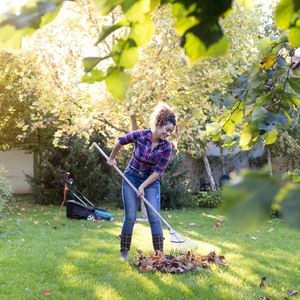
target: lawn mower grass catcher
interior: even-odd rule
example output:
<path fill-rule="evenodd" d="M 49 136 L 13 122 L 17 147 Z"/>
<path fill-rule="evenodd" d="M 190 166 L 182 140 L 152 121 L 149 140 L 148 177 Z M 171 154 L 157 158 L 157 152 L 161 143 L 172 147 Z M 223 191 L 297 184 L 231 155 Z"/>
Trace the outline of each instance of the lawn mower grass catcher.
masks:
<path fill-rule="evenodd" d="M 108 213 L 107 210 L 95 207 L 76 187 L 74 181 L 69 172 L 63 171 L 60 175 L 60 182 L 64 188 L 64 202 L 66 201 L 66 217 L 75 219 L 98 220 L 105 220 L 112 221 L 114 220 L 114 216 Z M 71 200 L 66 200 L 67 196 L 67 192 L 73 199 Z"/>

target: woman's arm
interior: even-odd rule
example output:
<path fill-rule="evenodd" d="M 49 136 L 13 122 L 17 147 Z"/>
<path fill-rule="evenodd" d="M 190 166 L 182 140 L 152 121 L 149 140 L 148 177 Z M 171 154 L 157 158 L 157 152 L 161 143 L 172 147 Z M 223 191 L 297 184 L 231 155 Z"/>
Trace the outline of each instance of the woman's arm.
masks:
<path fill-rule="evenodd" d="M 161 175 L 159 173 L 155 172 L 154 172 L 139 186 L 137 195 L 138 197 L 143 196 L 144 196 L 144 189 L 146 188 L 158 179 Z"/>
<path fill-rule="evenodd" d="M 122 146 L 119 142 L 119 140 L 115 145 L 113 149 L 110 154 L 109 159 L 108 157 L 107 164 L 111 166 L 112 166 L 116 165 L 116 161 L 115 159 L 119 152 L 122 147 Z"/>

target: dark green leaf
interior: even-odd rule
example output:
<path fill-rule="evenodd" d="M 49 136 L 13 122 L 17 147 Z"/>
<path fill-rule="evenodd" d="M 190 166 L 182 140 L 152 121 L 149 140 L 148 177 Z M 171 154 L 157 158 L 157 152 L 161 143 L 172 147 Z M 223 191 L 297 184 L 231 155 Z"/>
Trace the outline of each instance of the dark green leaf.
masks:
<path fill-rule="evenodd" d="M 109 55 L 105 57 L 87 57 L 83 59 L 83 63 L 84 69 L 85 72 L 89 72 L 101 61 L 110 57 L 112 56 L 110 55 Z"/>
<path fill-rule="evenodd" d="M 120 28 L 124 26 L 129 26 L 129 22 L 123 20 L 119 22 L 118 23 L 111 26 L 104 26 L 102 27 L 102 31 L 99 36 L 98 39 L 95 44 L 97 45 L 98 44 L 101 42 L 109 35 L 113 32 Z"/>
<path fill-rule="evenodd" d="M 279 188 L 279 186 L 274 178 L 270 177 L 268 173 L 268 169 L 264 169 L 260 171 L 254 171 L 246 170 L 242 173 L 242 177 L 224 187 L 222 194 L 223 195 L 223 199 L 221 208 L 222 212 L 228 213 L 234 223 L 242 229 L 252 230 L 261 224 L 261 223 L 269 218 L 269 214 L 271 210 L 271 206 L 275 196 Z"/>
<path fill-rule="evenodd" d="M 299 201 L 300 188 L 299 184 L 289 184 L 283 187 L 285 196 L 284 199 L 281 203 L 283 217 L 284 217 L 289 225 L 296 228 L 300 229 L 300 199 Z"/>
<path fill-rule="evenodd" d="M 288 82 L 289 84 L 296 93 L 300 94 L 300 78 L 292 77 L 291 76 L 288 80 Z"/>
<path fill-rule="evenodd" d="M 103 15 L 107 15 L 109 13 L 117 6 L 122 3 L 122 0 L 97 0 L 95 1 L 94 1 L 97 6 Z"/>

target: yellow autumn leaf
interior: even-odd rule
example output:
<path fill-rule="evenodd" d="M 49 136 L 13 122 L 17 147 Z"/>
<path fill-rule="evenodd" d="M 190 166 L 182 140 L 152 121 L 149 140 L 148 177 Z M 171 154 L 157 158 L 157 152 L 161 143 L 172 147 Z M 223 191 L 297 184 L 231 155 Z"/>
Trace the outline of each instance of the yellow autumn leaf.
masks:
<path fill-rule="evenodd" d="M 275 54 L 270 54 L 272 55 L 269 55 L 263 58 L 261 62 L 260 63 L 260 67 L 262 70 L 266 70 L 272 68 L 276 61 L 277 57 Z"/>

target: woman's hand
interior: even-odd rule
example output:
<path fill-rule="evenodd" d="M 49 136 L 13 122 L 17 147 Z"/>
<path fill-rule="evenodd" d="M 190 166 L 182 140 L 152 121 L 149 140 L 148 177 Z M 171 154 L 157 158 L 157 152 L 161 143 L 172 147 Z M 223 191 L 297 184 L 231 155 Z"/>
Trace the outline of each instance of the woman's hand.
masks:
<path fill-rule="evenodd" d="M 138 189 L 137 197 L 144 197 L 144 188 L 142 184 Z"/>
<path fill-rule="evenodd" d="M 107 164 L 111 166 L 116 166 L 116 160 L 112 158 L 109 157 L 107 160 Z"/>

